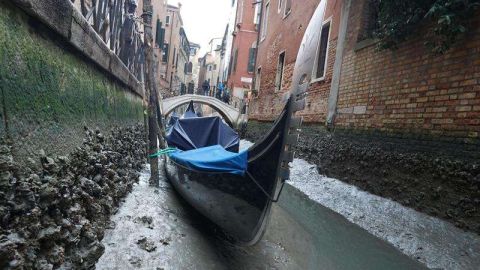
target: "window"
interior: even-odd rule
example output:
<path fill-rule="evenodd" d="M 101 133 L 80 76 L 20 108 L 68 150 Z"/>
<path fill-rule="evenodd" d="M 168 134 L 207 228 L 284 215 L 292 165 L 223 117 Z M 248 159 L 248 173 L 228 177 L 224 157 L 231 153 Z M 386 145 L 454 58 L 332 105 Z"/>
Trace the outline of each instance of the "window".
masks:
<path fill-rule="evenodd" d="M 186 70 L 188 71 L 186 72 L 191 74 L 193 70 L 193 63 L 192 62 L 188 62 Z"/>
<path fill-rule="evenodd" d="M 285 0 L 285 4 L 284 17 L 285 17 L 291 13 L 291 10 L 292 0 Z"/>
<path fill-rule="evenodd" d="M 208 65 L 208 71 L 212 71 L 212 66 L 210 65 Z"/>
<path fill-rule="evenodd" d="M 164 43 L 162 53 L 162 62 L 164 63 L 168 62 L 169 46 L 169 44 Z"/>
<path fill-rule="evenodd" d="M 179 67 L 178 66 L 179 54 L 177 53 L 175 61 L 175 68 Z"/>
<path fill-rule="evenodd" d="M 213 70 L 216 70 L 217 69 L 217 65 L 215 63 L 213 66 Z"/>
<path fill-rule="evenodd" d="M 362 11 L 362 17 L 360 29 L 357 41 L 361 41 L 373 38 L 375 30 L 379 28 L 378 16 L 379 14 L 380 0 L 367 0 Z"/>
<path fill-rule="evenodd" d="M 162 48 L 163 46 L 165 31 L 164 27 L 163 29 L 162 26 L 162 22 L 158 19 L 157 18 L 156 29 L 155 42 L 158 48 Z"/>
<path fill-rule="evenodd" d="M 236 71 L 238 56 L 238 49 L 235 49 L 233 63 L 233 72 L 237 72 Z"/>
<path fill-rule="evenodd" d="M 278 59 L 277 71 L 276 76 L 275 87 L 276 91 L 282 90 L 281 89 L 282 87 L 283 75 L 285 60 L 285 51 L 281 52 Z"/>
<path fill-rule="evenodd" d="M 230 58 L 228 70 L 228 75 L 229 77 L 232 73 L 233 61 L 233 56 L 230 57 Z"/>
<path fill-rule="evenodd" d="M 243 15 L 244 0 L 240 0 L 239 3 L 237 17 L 237 22 L 235 23 L 239 24 L 237 23 L 242 23 Z"/>
<path fill-rule="evenodd" d="M 174 47 L 173 56 L 173 61 L 172 65 L 175 66 L 176 56 L 177 55 L 176 52 L 176 47 Z"/>
<path fill-rule="evenodd" d="M 323 79 L 325 75 L 326 66 L 328 53 L 328 45 L 329 37 L 330 25 L 330 21 L 328 22 L 323 24 L 321 31 L 321 33 L 318 50 L 317 51 L 317 58 L 316 65 L 314 69 L 315 71 L 314 78 L 319 79 Z"/>
<path fill-rule="evenodd" d="M 261 15 L 261 2 L 258 2 L 254 4 L 255 6 L 255 14 L 254 18 L 255 30 L 257 31 L 259 30 L 258 26 L 259 27 Z"/>
<path fill-rule="evenodd" d="M 168 14 L 166 17 L 166 22 L 165 20 L 166 25 L 169 25 L 170 23 L 170 17 Z"/>
<path fill-rule="evenodd" d="M 267 33 L 268 25 L 269 14 L 270 6 L 270 2 L 268 2 L 265 7 L 265 12 L 263 18 L 263 23 L 262 21 L 263 26 L 262 27 L 261 36 L 262 40 L 265 39 Z"/>
<path fill-rule="evenodd" d="M 280 13 L 283 5 L 284 0 L 279 0 L 278 3 L 278 13 Z"/>
<path fill-rule="evenodd" d="M 256 49 L 257 48 L 253 47 L 249 49 L 249 57 L 247 71 L 253 73 L 254 71 L 255 65 L 255 61 Z"/>
<path fill-rule="evenodd" d="M 255 79 L 255 90 L 257 90 L 257 92 L 260 92 L 261 78 L 261 68 L 260 66 L 257 70 L 257 71 Z"/>

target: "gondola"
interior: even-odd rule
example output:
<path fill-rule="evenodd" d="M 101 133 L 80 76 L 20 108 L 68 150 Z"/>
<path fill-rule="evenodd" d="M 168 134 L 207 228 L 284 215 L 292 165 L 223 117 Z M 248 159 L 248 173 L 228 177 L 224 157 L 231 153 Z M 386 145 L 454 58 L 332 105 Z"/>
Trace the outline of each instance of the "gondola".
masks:
<path fill-rule="evenodd" d="M 239 149 L 229 140 L 220 142 L 222 138 L 217 138 L 223 148 L 210 145 L 216 143 L 208 140 L 203 140 L 203 145 L 195 145 L 195 149 L 172 154 L 165 158 L 165 166 L 166 176 L 181 196 L 198 211 L 219 226 L 239 244 L 252 245 L 260 240 L 265 230 L 272 204 L 278 200 L 285 181 L 289 178 L 289 170 L 288 163 L 293 160 L 293 153 L 298 137 L 298 129 L 301 123 L 301 119 L 294 116 L 296 112 L 302 110 L 305 106 L 305 94 L 308 88 L 315 60 L 316 44 L 319 37 L 318 25 L 323 19 L 323 13 L 324 5 L 321 4 L 313 17 L 314 22 L 309 24 L 301 45 L 294 70 L 292 87 L 288 95 L 283 109 L 270 131 L 264 137 L 247 150 L 236 153 Z M 206 124 L 198 124 L 189 135 L 195 137 L 195 133 Z M 205 121 L 205 117 L 194 119 L 188 119 L 184 122 Z M 181 138 L 180 143 L 191 143 L 188 138 Z M 219 153 L 220 158 L 215 159 L 214 153 Z M 195 152 L 192 157 L 188 156 L 191 151 Z M 180 132 L 184 132 L 185 128 L 179 127 Z M 232 134 L 227 131 L 227 137 Z M 215 131 L 217 135 L 223 133 Z"/>
<path fill-rule="evenodd" d="M 243 153 L 246 157 L 247 165 L 244 173 L 211 171 L 193 167 L 171 156 L 167 156 L 165 166 L 166 176 L 183 198 L 201 213 L 223 229 L 229 235 L 238 242 L 247 245 L 256 243 L 261 237 L 264 230 L 272 202 L 277 200 L 284 182 L 288 177 L 288 162 L 292 159 L 291 152 L 285 151 L 286 145 L 293 146 L 296 139 L 295 132 L 288 133 L 292 124 L 287 105 L 267 136 Z M 204 146 L 207 151 L 212 151 L 208 146 Z M 233 154 L 237 150 L 234 145 Z M 178 145 L 169 144 L 170 147 Z M 192 114 L 191 110 L 186 113 Z M 200 146 L 197 150 L 202 150 Z M 184 152 L 188 155 L 188 151 Z"/>

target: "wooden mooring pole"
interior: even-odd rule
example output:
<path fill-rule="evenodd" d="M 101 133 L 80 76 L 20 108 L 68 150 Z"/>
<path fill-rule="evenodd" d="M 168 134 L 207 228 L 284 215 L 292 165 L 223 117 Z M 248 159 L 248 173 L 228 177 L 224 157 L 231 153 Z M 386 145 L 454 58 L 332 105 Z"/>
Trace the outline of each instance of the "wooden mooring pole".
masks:
<path fill-rule="evenodd" d="M 143 0 L 144 41 L 145 51 L 145 84 L 146 96 L 148 100 L 148 108 L 147 112 L 148 122 L 148 133 L 149 155 L 152 155 L 158 152 L 158 140 L 163 138 L 158 138 L 159 130 L 157 119 L 157 101 L 158 97 L 156 90 L 154 71 L 155 66 L 154 63 L 153 40 L 152 29 L 152 21 L 153 7 L 151 4 L 151 0 Z M 151 176 L 149 182 L 151 186 L 159 186 L 159 178 L 158 157 L 149 157 L 150 163 Z"/>

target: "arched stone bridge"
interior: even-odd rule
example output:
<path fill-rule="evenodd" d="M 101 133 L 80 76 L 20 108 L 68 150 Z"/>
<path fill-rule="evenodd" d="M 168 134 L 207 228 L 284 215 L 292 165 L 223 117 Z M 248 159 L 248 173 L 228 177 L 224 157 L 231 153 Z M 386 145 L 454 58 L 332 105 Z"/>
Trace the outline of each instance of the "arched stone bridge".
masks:
<path fill-rule="evenodd" d="M 195 103 L 199 103 L 203 104 L 208 105 L 218 112 L 225 120 L 229 125 L 235 128 L 240 128 L 242 124 L 247 122 L 248 119 L 246 114 L 242 114 L 240 110 L 217 99 L 213 97 L 200 95 L 186 94 L 188 95 L 184 95 L 176 96 L 171 98 L 163 99 L 162 104 L 162 112 L 163 116 L 166 116 L 172 112 L 176 108 L 183 105 L 188 104 L 191 100 Z"/>

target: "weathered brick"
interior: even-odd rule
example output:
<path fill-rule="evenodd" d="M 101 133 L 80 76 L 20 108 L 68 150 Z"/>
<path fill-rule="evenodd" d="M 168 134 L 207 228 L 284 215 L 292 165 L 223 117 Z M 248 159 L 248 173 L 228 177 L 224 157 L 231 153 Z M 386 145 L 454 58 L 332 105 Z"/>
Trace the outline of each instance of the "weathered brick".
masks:
<path fill-rule="evenodd" d="M 470 111 L 472 110 L 472 106 L 458 106 L 454 109 L 457 111 Z"/>
<path fill-rule="evenodd" d="M 459 97 L 461 99 L 472 99 L 476 97 L 476 93 L 463 93 L 465 94 L 460 94 Z"/>

